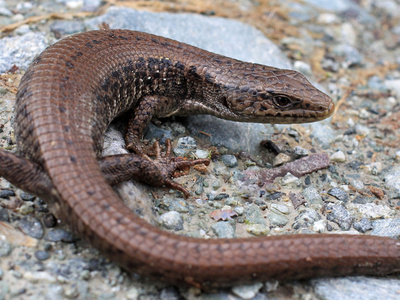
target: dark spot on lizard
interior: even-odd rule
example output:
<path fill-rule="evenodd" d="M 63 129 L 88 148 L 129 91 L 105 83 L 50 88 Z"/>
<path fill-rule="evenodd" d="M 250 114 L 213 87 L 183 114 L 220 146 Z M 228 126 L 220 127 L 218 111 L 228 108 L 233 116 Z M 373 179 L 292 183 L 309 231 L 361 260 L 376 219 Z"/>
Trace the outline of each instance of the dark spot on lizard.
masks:
<path fill-rule="evenodd" d="M 102 205 L 102 208 L 105 210 L 109 210 L 110 206 L 110 204 L 106 203 Z"/>
<path fill-rule="evenodd" d="M 177 62 L 175 65 L 175 67 L 181 70 L 184 70 L 185 69 L 185 65 L 180 62 Z"/>
<path fill-rule="evenodd" d="M 71 69 L 72 68 L 74 68 L 74 64 L 70 61 L 66 61 L 66 63 L 65 63 L 67 67 Z"/>
<path fill-rule="evenodd" d="M 124 73 L 131 73 L 134 69 L 133 65 L 133 61 L 129 59 L 127 62 L 127 66 L 126 64 L 123 68 Z"/>
<path fill-rule="evenodd" d="M 67 144 L 68 145 L 72 145 L 73 143 L 73 141 L 69 139 L 65 139 L 65 140 Z"/>
<path fill-rule="evenodd" d="M 30 124 L 27 128 L 27 136 L 31 136 L 34 130 L 34 128 L 33 124 Z"/>
<path fill-rule="evenodd" d="M 117 36 L 113 33 L 109 33 L 109 37 L 113 38 L 117 38 Z"/>
<path fill-rule="evenodd" d="M 124 218 L 122 215 L 120 218 L 119 216 L 116 220 L 118 224 L 121 224 L 124 219 Z"/>
<path fill-rule="evenodd" d="M 69 132 L 70 130 L 70 128 L 67 124 L 65 127 L 64 125 L 64 130 L 65 132 Z"/>
<path fill-rule="evenodd" d="M 89 190 L 88 189 L 87 193 L 89 196 L 93 196 L 95 193 L 95 191 Z"/>
<path fill-rule="evenodd" d="M 159 41 L 157 39 L 153 38 L 151 38 L 151 41 L 157 44 L 159 44 Z"/>
<path fill-rule="evenodd" d="M 67 110 L 66 107 L 65 107 L 61 105 L 59 105 L 59 108 L 58 106 L 60 112 L 63 113 Z"/>
<path fill-rule="evenodd" d="M 88 48 L 93 48 L 93 45 L 89 42 L 87 42 L 86 45 Z"/>
<path fill-rule="evenodd" d="M 123 36 L 117 36 L 121 39 L 123 40 L 127 40 L 129 39 Z"/>
<path fill-rule="evenodd" d="M 104 82 L 101 87 L 103 90 L 104 91 L 108 91 L 110 87 L 110 79 L 107 77 L 104 81 Z"/>
<path fill-rule="evenodd" d="M 245 86 L 241 88 L 241 93 L 246 93 L 249 89 L 249 87 L 247 86 Z"/>
<path fill-rule="evenodd" d="M 136 35 L 136 40 L 139 41 L 143 40 L 142 39 L 141 37 L 137 36 Z"/>
<path fill-rule="evenodd" d="M 211 75 L 212 74 L 206 73 L 204 77 L 205 81 L 208 83 L 214 83 L 213 78 Z"/>
<path fill-rule="evenodd" d="M 222 63 L 223 62 L 219 59 L 215 58 L 213 60 L 218 63 Z"/>
<path fill-rule="evenodd" d="M 146 60 L 148 61 L 148 65 L 149 69 L 153 69 L 155 67 L 153 66 L 159 65 L 160 62 L 159 59 L 151 57 L 150 57 Z"/>
<path fill-rule="evenodd" d="M 92 42 L 95 44 L 100 44 L 101 42 L 97 40 L 93 39 Z"/>
<path fill-rule="evenodd" d="M 171 46 L 170 45 L 170 43 L 166 42 L 161 42 L 161 45 L 165 47 Z"/>
<path fill-rule="evenodd" d="M 96 98 L 97 102 L 102 102 L 103 100 L 103 98 L 98 94 L 97 93 Z"/>
<path fill-rule="evenodd" d="M 112 73 L 112 77 L 119 79 L 121 79 L 121 75 L 120 71 L 113 71 Z"/>
<path fill-rule="evenodd" d="M 77 160 L 75 156 L 70 156 L 70 159 L 73 164 L 76 164 L 77 162 Z"/>
<path fill-rule="evenodd" d="M 171 66 L 172 65 L 171 60 L 164 58 L 162 58 L 161 61 L 161 63 L 168 67 L 169 66 Z"/>

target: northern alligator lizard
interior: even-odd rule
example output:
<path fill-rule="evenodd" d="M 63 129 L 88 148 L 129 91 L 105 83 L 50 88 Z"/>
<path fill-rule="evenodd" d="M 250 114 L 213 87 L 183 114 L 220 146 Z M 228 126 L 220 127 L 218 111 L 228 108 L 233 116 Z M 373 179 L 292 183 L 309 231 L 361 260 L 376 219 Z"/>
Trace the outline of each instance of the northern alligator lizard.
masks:
<path fill-rule="evenodd" d="M 400 242 L 394 239 L 374 236 L 336 235 L 330 234 L 274 236 L 259 238 L 221 239 L 198 239 L 175 235 L 155 228 L 127 209 L 109 184 L 135 177 L 157 186 L 165 185 L 189 193 L 169 178 L 172 172 L 185 166 L 209 162 L 205 160 L 189 161 L 170 157 L 170 149 L 162 155 L 156 147 L 157 157 L 152 161 L 143 153 L 139 143 L 143 130 L 152 118 L 174 115 L 211 114 L 221 118 L 245 122 L 276 123 L 301 123 L 321 120 L 331 115 L 334 107 L 331 99 L 313 86 L 298 72 L 243 62 L 215 54 L 169 39 L 144 33 L 125 30 L 102 30 L 73 35 L 54 44 L 37 57 L 22 78 L 17 95 L 15 111 L 15 133 L 20 156 L 0 150 L 0 175 L 19 187 L 54 204 L 60 218 L 76 232 L 125 268 L 144 275 L 154 275 L 174 283 L 185 282 L 204 286 L 225 285 L 254 280 L 307 278 L 315 276 L 362 274 L 386 274 L 400 270 Z M 128 147 L 139 153 L 99 158 L 105 131 L 111 120 L 129 110 L 133 110 L 126 137 Z"/>

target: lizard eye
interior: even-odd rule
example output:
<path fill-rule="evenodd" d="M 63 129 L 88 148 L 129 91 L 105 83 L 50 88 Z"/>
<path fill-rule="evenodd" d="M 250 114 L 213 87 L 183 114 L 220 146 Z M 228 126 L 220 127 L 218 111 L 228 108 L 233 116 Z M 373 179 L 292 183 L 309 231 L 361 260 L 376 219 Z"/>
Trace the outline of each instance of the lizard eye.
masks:
<path fill-rule="evenodd" d="M 279 108 L 288 108 L 292 106 L 292 101 L 289 97 L 283 96 L 274 96 L 272 100 L 273 100 L 274 105 Z"/>

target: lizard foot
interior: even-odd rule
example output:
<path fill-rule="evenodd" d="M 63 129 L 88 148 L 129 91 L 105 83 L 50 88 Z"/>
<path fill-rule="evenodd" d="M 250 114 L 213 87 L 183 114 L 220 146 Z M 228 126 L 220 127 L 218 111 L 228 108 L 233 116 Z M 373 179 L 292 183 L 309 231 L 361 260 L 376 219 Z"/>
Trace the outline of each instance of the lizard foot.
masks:
<path fill-rule="evenodd" d="M 144 170 L 142 170 L 143 174 L 143 178 L 141 180 L 151 185 L 158 186 L 164 185 L 165 186 L 182 192 L 186 199 L 190 195 L 189 191 L 180 184 L 172 180 L 171 177 L 179 177 L 181 171 L 195 165 L 202 164 L 209 165 L 210 161 L 209 159 L 198 159 L 190 160 L 180 157 L 173 157 L 171 142 L 168 138 L 165 143 L 166 147 L 165 152 L 161 152 L 160 146 L 158 142 L 153 143 L 153 148 L 155 157 L 154 160 L 150 159 L 145 153 L 142 157 L 153 166 L 149 166 Z"/>

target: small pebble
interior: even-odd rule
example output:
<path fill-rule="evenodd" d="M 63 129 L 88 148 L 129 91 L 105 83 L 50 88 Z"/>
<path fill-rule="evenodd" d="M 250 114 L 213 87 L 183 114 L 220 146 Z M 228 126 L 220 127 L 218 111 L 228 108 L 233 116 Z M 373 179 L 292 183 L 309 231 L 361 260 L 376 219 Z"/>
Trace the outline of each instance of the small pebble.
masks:
<path fill-rule="evenodd" d="M 330 160 L 334 162 L 345 162 L 346 160 L 346 158 L 344 152 L 340 151 L 338 151 L 334 153 L 330 156 Z"/>
<path fill-rule="evenodd" d="M 211 228 L 218 238 L 234 238 L 235 236 L 235 231 L 233 227 L 228 222 L 220 221 L 221 222 L 214 223 L 211 227 Z"/>
<path fill-rule="evenodd" d="M 20 194 L 20 198 L 24 201 L 34 201 L 36 197 L 27 193 L 23 192 Z"/>
<path fill-rule="evenodd" d="M 28 215 L 34 212 L 35 208 L 34 207 L 34 203 L 30 202 L 24 202 L 24 204 L 23 204 L 18 208 L 18 212 L 22 214 L 23 215 Z"/>
<path fill-rule="evenodd" d="M 0 208 L 0 221 L 9 223 L 10 222 L 10 218 L 9 217 L 8 212 L 5 208 L 1 207 Z"/>
<path fill-rule="evenodd" d="M 46 251 L 40 250 L 39 250 L 35 252 L 35 256 L 37 260 L 42 261 L 46 260 L 50 258 L 50 253 Z"/>
<path fill-rule="evenodd" d="M 201 150 L 200 149 L 195 151 L 195 156 L 200 159 L 204 159 L 209 158 L 210 154 L 210 152 L 209 151 Z"/>
<path fill-rule="evenodd" d="M 177 156 L 184 156 L 188 153 L 193 150 L 197 147 L 197 143 L 195 139 L 189 136 L 185 136 L 187 137 L 182 137 L 178 139 L 176 147 L 173 150 L 174 154 Z"/>
<path fill-rule="evenodd" d="M 41 239 L 43 237 L 44 231 L 43 227 L 40 222 L 40 221 L 35 218 L 24 218 L 18 222 L 18 228 L 24 233 L 32 237 L 37 239 Z"/>
<path fill-rule="evenodd" d="M 265 236 L 269 234 L 270 232 L 270 228 L 267 226 L 259 224 L 251 224 L 246 227 L 247 232 L 254 235 L 255 236 Z"/>
<path fill-rule="evenodd" d="M 400 235 L 400 218 L 395 218 L 391 219 L 388 219 L 376 220 L 372 223 L 373 227 L 373 230 L 371 231 L 371 235 L 375 235 L 393 238 L 394 239 L 399 239 Z"/>
<path fill-rule="evenodd" d="M 283 164 L 291 161 L 291 157 L 283 153 L 279 153 L 273 160 L 273 163 L 272 163 L 274 167 L 278 166 L 283 165 Z"/>
<path fill-rule="evenodd" d="M 308 209 L 301 210 L 299 214 L 296 217 L 292 227 L 297 230 L 300 229 L 308 229 L 312 227 L 315 222 L 321 220 L 321 216 L 313 209 L 307 208 Z"/>
<path fill-rule="evenodd" d="M 254 298 L 263 286 L 263 284 L 258 282 L 254 283 L 246 285 L 238 285 L 233 287 L 232 290 L 232 291 L 234 294 L 242 299 L 249 300 Z"/>
<path fill-rule="evenodd" d="M 290 212 L 290 210 L 288 206 L 283 204 L 277 204 L 273 203 L 272 205 L 271 203 L 270 211 L 276 213 L 285 214 L 289 214 Z"/>
<path fill-rule="evenodd" d="M 237 158 L 233 155 L 230 155 L 226 154 L 221 156 L 221 159 L 224 164 L 225 165 L 232 168 L 237 166 L 238 164 Z"/>
<path fill-rule="evenodd" d="M 301 157 L 309 155 L 309 150 L 299 146 L 296 146 L 294 149 L 294 153 L 297 157 Z"/>
<path fill-rule="evenodd" d="M 372 229 L 372 225 L 370 221 L 366 218 L 362 218 L 359 222 L 355 222 L 353 225 L 354 229 L 362 233 L 368 232 L 367 231 Z"/>
<path fill-rule="evenodd" d="M 349 197 L 347 193 L 341 189 L 337 187 L 330 189 L 327 193 L 332 196 L 341 201 L 344 203 L 348 203 L 347 202 L 349 198 Z"/>
<path fill-rule="evenodd" d="M 288 173 L 283 177 L 282 177 L 280 181 L 283 186 L 288 185 L 292 183 L 296 183 L 300 182 L 300 180 L 299 178 L 295 176 L 290 173 Z"/>
<path fill-rule="evenodd" d="M 15 192 L 13 190 L 3 189 L 1 190 L 0 191 L 0 198 L 6 199 L 10 199 L 8 198 L 11 197 L 15 196 Z"/>
<path fill-rule="evenodd" d="M 348 231 L 351 227 L 353 221 L 353 217 L 351 216 L 350 212 L 346 210 L 344 206 L 340 204 L 337 205 L 333 204 L 328 204 L 326 209 L 331 211 L 327 215 L 327 220 L 331 221 L 339 225 L 339 227 L 343 230 Z"/>
<path fill-rule="evenodd" d="M 245 210 L 244 216 L 249 224 L 258 224 L 266 226 L 266 222 L 263 216 L 259 207 L 255 204 L 250 204 Z"/>
<path fill-rule="evenodd" d="M 181 216 L 178 212 L 174 211 L 170 211 L 165 213 L 158 217 L 158 219 L 160 223 L 164 227 L 171 230 L 178 231 L 183 229 L 183 222 L 184 222 Z"/>
<path fill-rule="evenodd" d="M 61 241 L 65 242 L 70 243 L 74 242 L 76 240 L 72 233 L 66 231 L 62 229 L 52 229 L 54 230 L 49 230 L 45 236 L 44 239 L 48 241 L 57 242 Z"/>
<path fill-rule="evenodd" d="M 5 257 L 11 254 L 12 248 L 11 244 L 4 240 L 0 239 L 0 257 Z"/>
<path fill-rule="evenodd" d="M 282 227 L 285 226 L 289 221 L 289 219 L 285 216 L 284 215 L 273 212 L 270 212 L 267 216 L 272 226 L 273 225 Z"/>

